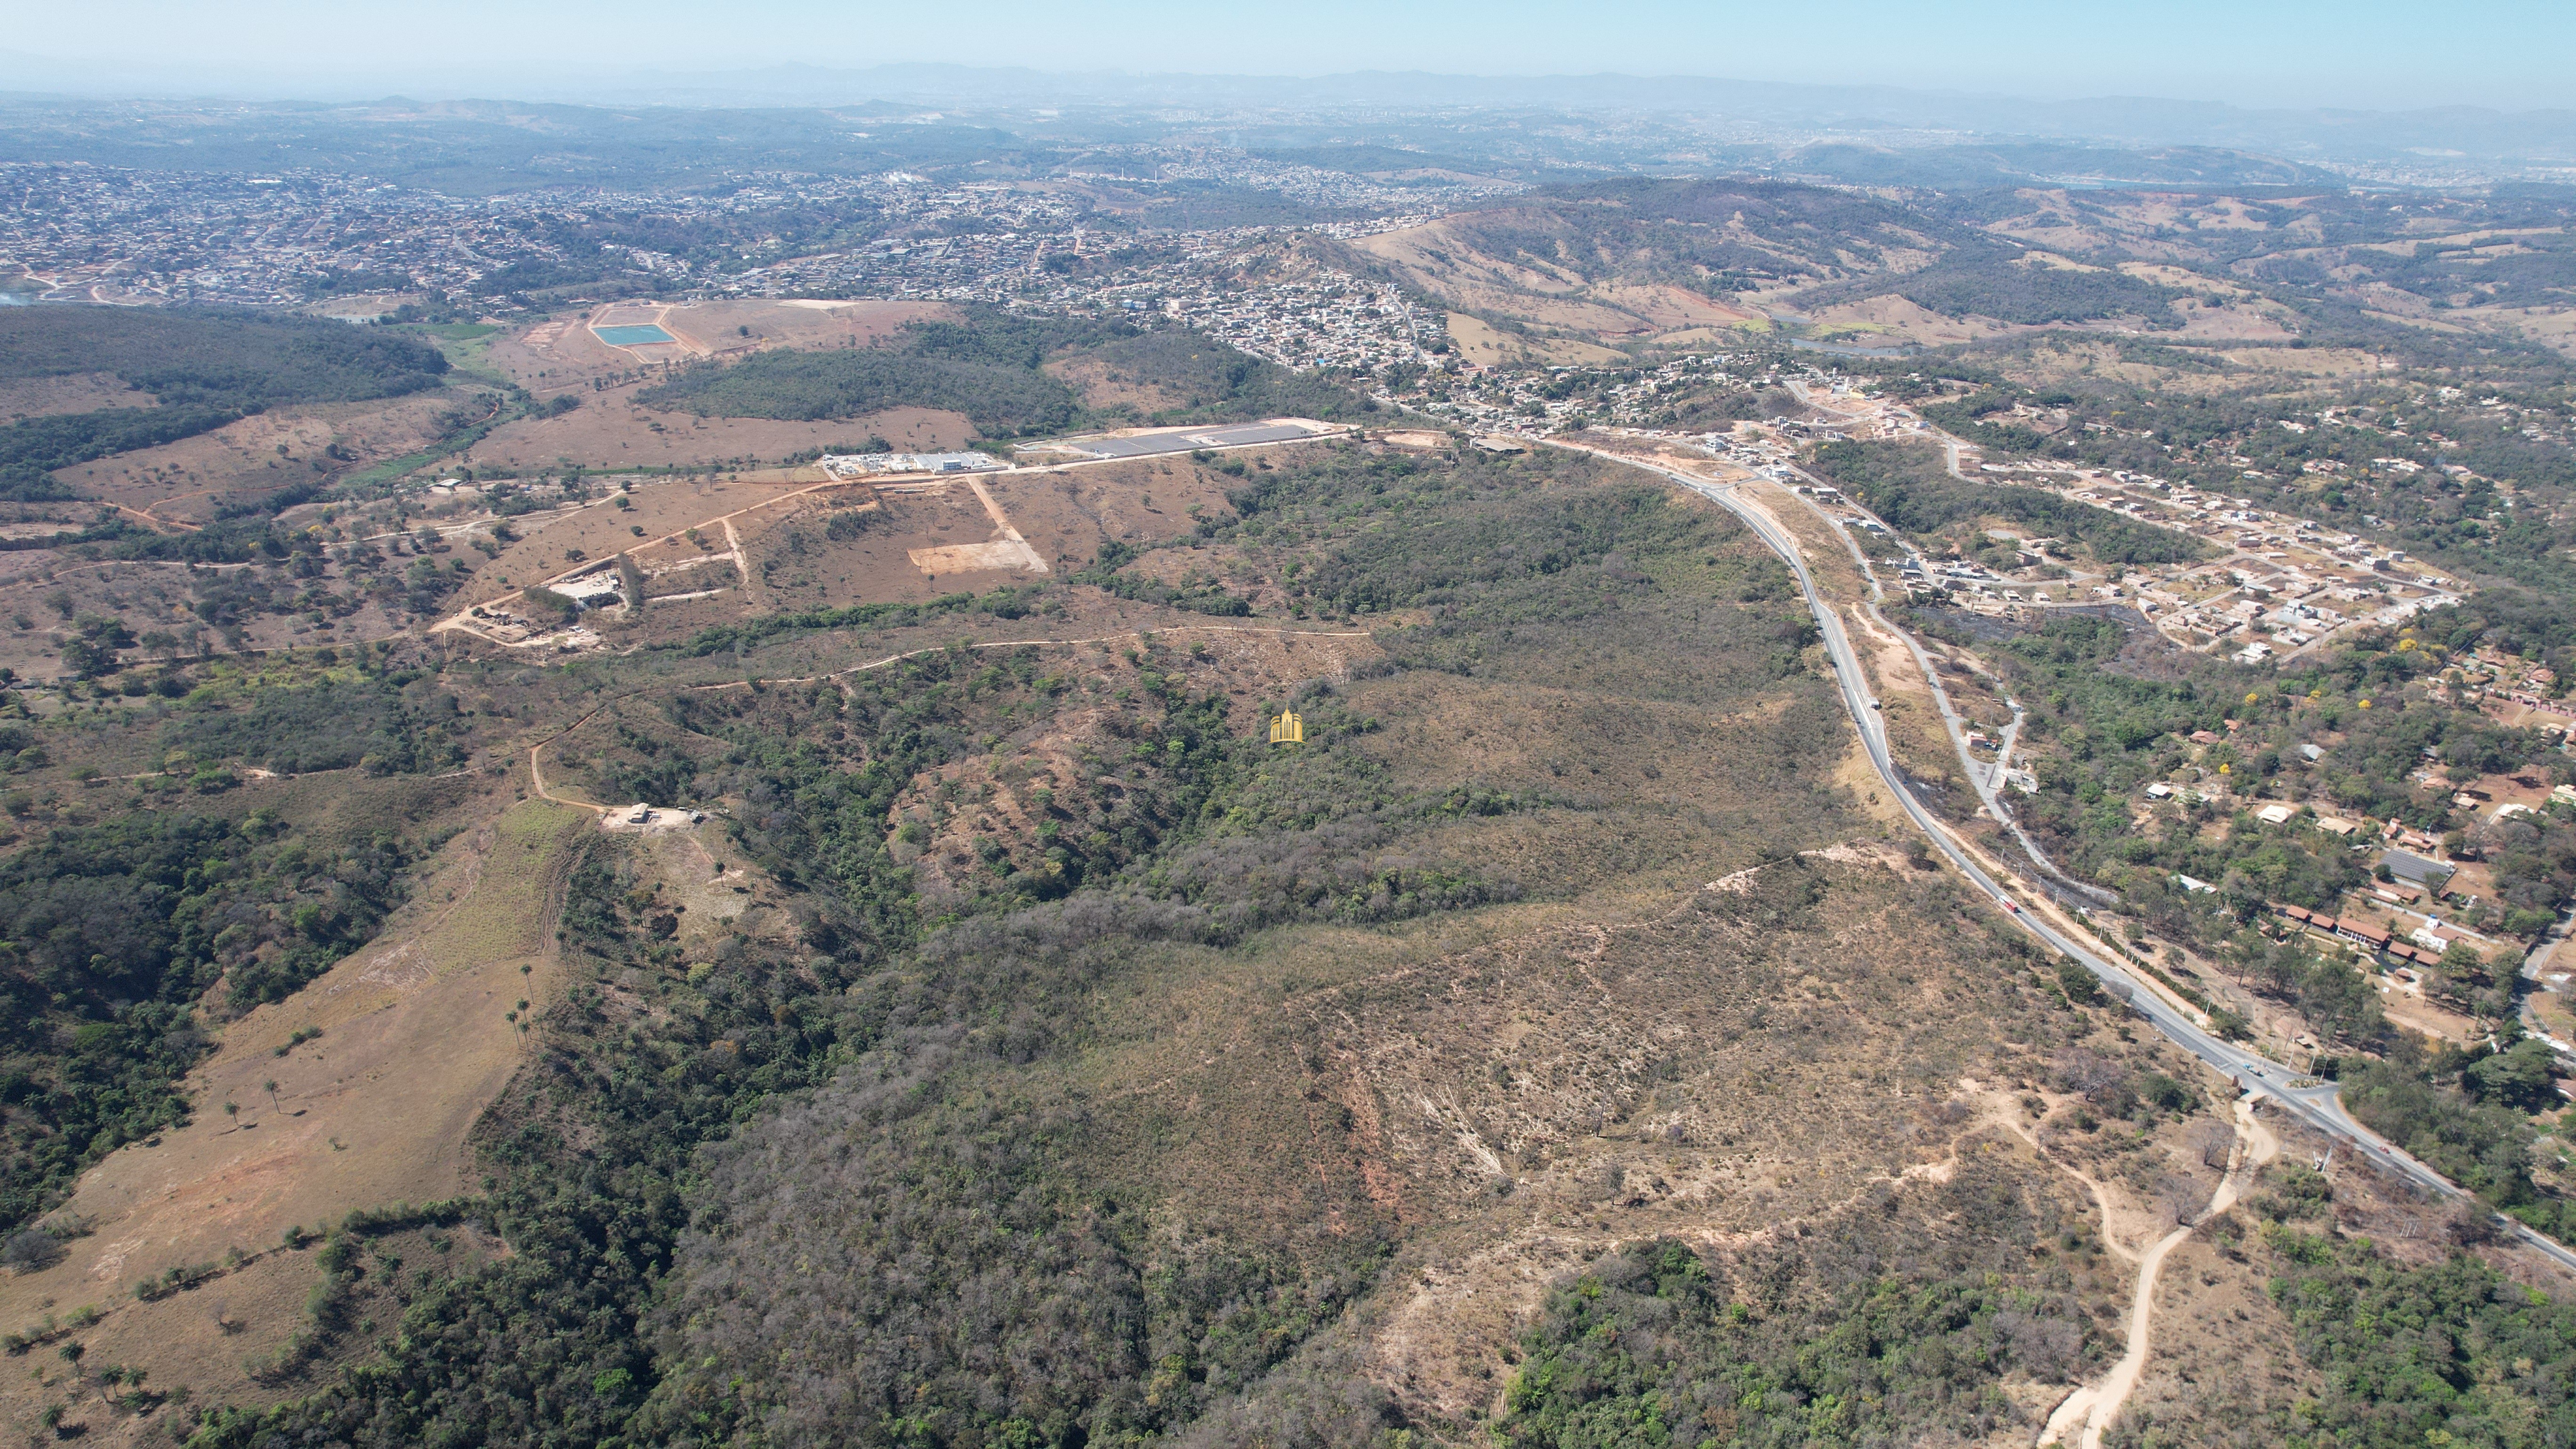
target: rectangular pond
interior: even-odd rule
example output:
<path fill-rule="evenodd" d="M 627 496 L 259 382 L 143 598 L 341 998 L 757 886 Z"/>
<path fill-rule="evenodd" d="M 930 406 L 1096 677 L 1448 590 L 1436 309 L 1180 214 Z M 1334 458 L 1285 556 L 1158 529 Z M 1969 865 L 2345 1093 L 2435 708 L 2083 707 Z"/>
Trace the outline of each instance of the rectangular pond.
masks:
<path fill-rule="evenodd" d="M 601 326 L 592 329 L 598 338 L 609 345 L 625 347 L 672 343 L 677 340 L 660 325 L 644 324 Z"/>

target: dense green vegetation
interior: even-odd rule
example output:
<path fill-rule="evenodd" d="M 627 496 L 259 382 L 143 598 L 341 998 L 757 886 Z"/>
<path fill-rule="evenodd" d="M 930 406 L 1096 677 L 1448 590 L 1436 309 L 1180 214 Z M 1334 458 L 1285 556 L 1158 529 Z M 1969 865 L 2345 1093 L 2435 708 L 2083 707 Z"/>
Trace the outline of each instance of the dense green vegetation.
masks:
<path fill-rule="evenodd" d="M 638 395 L 638 401 L 714 416 L 810 420 L 859 418 L 902 406 L 963 413 L 984 436 L 1007 437 L 1062 430 L 1076 417 L 1078 402 L 1069 386 L 1033 368 L 872 349 L 810 352 L 770 350 L 735 363 L 704 363 Z"/>
<path fill-rule="evenodd" d="M 50 470 L 131 450 L 159 445 L 217 429 L 243 416 L 242 409 L 204 404 L 181 404 L 163 408 L 125 408 L 31 419 L 0 429 L 0 487 L 12 501 L 30 501 L 76 497 L 74 491 L 45 475 Z"/>
<path fill-rule="evenodd" d="M 433 346 L 397 333 L 271 313 L 113 307 L 48 306 L 0 309 L 0 380 L 109 372 L 158 404 L 31 419 L 0 429 L 0 496 L 24 499 L 67 496 L 46 474 L 51 469 L 202 433 L 275 405 L 394 397 L 438 386 L 449 365 Z"/>
<path fill-rule="evenodd" d="M 2517 1022 L 2508 1021 L 2498 1033 L 2500 1048 L 2481 1042 L 2465 1050 L 2450 1045 L 2427 1053 L 2400 1039 L 2382 1060 L 2345 1059 L 2338 1068 L 2345 1103 L 2356 1118 L 2431 1165 L 2496 1208 L 2562 1241 L 2576 1240 L 2576 1201 L 2534 1179 L 2539 1133 L 2531 1116 L 2558 1108 L 2550 1049 L 2540 1040 L 2523 1038 Z"/>
<path fill-rule="evenodd" d="M 2504 1208 L 2527 1205 L 2537 1198 L 2530 1179 L 2529 1149 L 2533 1134 L 2524 1112 L 2501 1101 L 2482 1102 L 2460 1088 L 2500 1076 L 2491 1070 L 2484 1079 L 2467 1075 L 2468 1059 L 2454 1050 L 2447 1060 L 2353 1060 L 2342 1065 L 2343 1099 L 2356 1118 L 2433 1165 L 2455 1181 Z M 2498 1066 L 2511 1063 L 2509 1055 L 2491 1058 Z M 2482 1046 L 2478 1058 L 2490 1058 Z"/>
<path fill-rule="evenodd" d="M 1496 1438 L 1516 1449 L 1668 1449 L 1672 1446 L 1821 1446 L 1976 1440 L 2017 1421 L 2000 1381 L 2013 1372 L 2055 1382 L 2078 1374 L 2095 1346 L 2073 1297 L 2048 1285 L 2047 1248 L 2031 1251 L 2057 1228 L 2053 1210 L 1973 1177 L 1945 1189 L 1978 1224 L 1976 1239 L 1911 1245 L 1912 1273 L 1877 1275 L 1866 1266 L 1892 1245 L 1872 1241 L 1871 1223 L 1849 1221 L 1827 1238 L 1710 1259 L 1678 1243 L 1647 1243 L 1604 1259 L 1554 1294 L 1520 1344 L 1526 1358 L 1511 1381 Z M 1823 1294 L 1791 1294 L 1784 1285 L 1810 1277 L 1831 1285 Z"/>
<path fill-rule="evenodd" d="M 1118 422 L 1207 423 L 1286 415 L 1339 419 L 1375 411 L 1377 405 L 1317 373 L 1301 373 L 1247 356 L 1213 339 L 1177 329 L 1142 331 L 1123 321 L 1095 321 L 975 308 L 963 320 L 916 323 L 886 347 L 813 351 L 767 350 L 735 363 L 701 363 L 638 395 L 645 403 L 715 416 L 848 420 L 904 405 L 961 412 L 987 437 L 1012 437 Z M 1072 387 L 1043 369 L 1043 363 L 1077 357 L 1095 361 L 1113 376 L 1185 399 L 1145 418 L 1129 407 L 1091 414 Z"/>
<path fill-rule="evenodd" d="M 1139 419 L 1160 425 L 1246 421 L 1279 416 L 1300 416 L 1332 421 L 1355 419 L 1377 411 L 1378 405 L 1316 370 L 1298 371 L 1249 356 L 1195 331 L 1166 327 L 1091 348 L 1086 355 L 1102 364 L 1112 375 L 1182 397 L 1183 401 Z"/>
<path fill-rule="evenodd" d="M 689 729 L 728 740 L 728 762 L 751 773 L 743 838 L 782 863 L 791 879 L 827 881 L 892 950 L 910 937 L 890 913 L 912 889 L 910 862 L 897 859 L 885 825 L 887 808 L 923 762 L 955 759 L 974 749 L 966 714 L 1010 703 L 1040 714 L 1071 690 L 1068 681 L 1043 674 L 1035 652 L 999 656 L 956 651 L 933 657 L 935 664 L 872 673 L 845 706 L 836 687 L 753 700 L 727 695 L 675 701 L 675 719 Z M 1230 758 L 1243 747 L 1225 726 L 1223 705 L 1170 687 L 1149 692 L 1117 715 L 1124 786 L 1065 792 L 1051 802 L 1057 827 L 1022 853 L 986 852 L 981 879 L 991 884 L 982 911 L 1006 910 L 1064 896 L 1154 852 L 1167 833 L 1195 822 L 1201 803 L 1231 774 Z M 909 741 L 913 768 L 902 757 L 873 759 L 857 771 L 846 770 L 808 737 L 834 721 L 866 738 L 891 730 Z M 934 680 L 951 680 L 964 700 L 927 709 L 907 697 Z"/>
<path fill-rule="evenodd" d="M 0 1102 L 8 1105 L 0 1132 L 0 1220 L 13 1226 L 50 1207 L 78 1172 L 110 1151 L 177 1121 L 188 1110 L 177 1081 L 207 1048 L 194 1017 L 198 1001 L 220 983 L 233 1011 L 282 998 L 370 937 L 403 890 L 401 870 L 414 859 L 411 847 L 388 835 L 336 847 L 315 843 L 264 812 L 236 821 L 146 810 L 89 827 L 61 826 L 0 864 L 0 1038 Z"/>
<path fill-rule="evenodd" d="M 359 767 L 371 773 L 416 773 L 459 766 L 466 756 L 455 741 L 466 729 L 455 698 L 427 680 L 406 684 L 383 674 L 362 673 L 354 678 L 321 677 L 308 683 L 209 688 L 190 701 L 164 730 L 164 744 L 202 759 L 241 761 L 286 775 Z"/>
<path fill-rule="evenodd" d="M 1003 438 L 1065 429 L 1079 414 L 1079 401 L 1071 387 L 1040 369 L 1048 355 L 1135 335 L 1124 322 L 1094 322 L 977 308 L 961 321 L 915 323 L 889 346 L 822 351 L 766 350 L 735 363 L 702 362 L 637 395 L 643 403 L 705 415 L 811 420 L 856 418 L 895 407 L 921 407 L 962 412 L 984 435 Z"/>
<path fill-rule="evenodd" d="M 2024 325 L 2087 321 L 2126 314 L 2142 317 L 2149 328 L 2181 326 L 2168 305 L 2183 293 L 2111 269 L 2077 269 L 2021 262 L 2014 253 L 1990 245 L 1963 248 L 1934 265 L 1891 282 L 1873 283 L 1869 290 L 1893 293 L 1946 316 L 1976 315 Z"/>
<path fill-rule="evenodd" d="M 398 396 L 434 385 L 448 367 L 436 349 L 399 333 L 292 315 L 218 310 L 51 306 L 8 309 L 0 325 L 0 378 L 26 378 L 108 372 L 164 404 L 275 405 L 298 402 L 349 401 Z"/>
<path fill-rule="evenodd" d="M 2297 1328 L 2301 1353 L 2325 1374 L 2326 1392 L 2293 1422 L 2278 1425 L 2285 1449 L 2385 1449 L 2426 1444 L 2492 1445 L 2556 1443 L 2576 1435 L 2576 1403 L 2566 1388 L 2576 1369 L 2576 1306 L 2510 1281 L 2474 1257 L 2461 1254 L 2432 1267 L 2408 1268 L 2388 1260 L 2365 1241 L 2304 1234 L 2284 1224 L 2265 1234 L 2278 1265 L 2271 1295 Z"/>

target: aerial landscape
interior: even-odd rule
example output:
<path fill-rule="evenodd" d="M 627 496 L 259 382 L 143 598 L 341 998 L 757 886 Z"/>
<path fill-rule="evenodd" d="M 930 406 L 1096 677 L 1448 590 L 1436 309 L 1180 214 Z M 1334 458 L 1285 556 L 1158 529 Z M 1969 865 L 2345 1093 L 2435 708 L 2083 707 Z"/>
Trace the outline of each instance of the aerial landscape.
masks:
<path fill-rule="evenodd" d="M 2229 26 L 2180 2 L 2036 35 L 1994 4 L 1931 17 L 1864 0 L 1831 54 L 1794 18 L 1635 5 L 1236 17 L 1171 8 L 636 12 L 633 34 L 472 0 L 201 15 L 118 0 L 0 48 L 0 1440 L 128 1446 L 863 1446 L 874 1449 L 1769 1449 L 1773 1446 L 2576 1446 L 2576 928 L 2576 115 L 2563 73 L 2576 19 L 2508 4 L 2483 19 L 2300 3 Z"/>

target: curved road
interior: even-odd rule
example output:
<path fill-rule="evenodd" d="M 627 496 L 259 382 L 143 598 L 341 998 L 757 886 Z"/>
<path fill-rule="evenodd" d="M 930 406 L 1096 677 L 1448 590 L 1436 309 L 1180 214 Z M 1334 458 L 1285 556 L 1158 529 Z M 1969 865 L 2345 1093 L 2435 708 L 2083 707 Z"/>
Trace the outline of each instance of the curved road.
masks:
<path fill-rule="evenodd" d="M 1872 707 L 1860 661 L 1833 608 L 1822 597 L 1793 538 L 1767 515 L 1734 497 L 1734 485 L 1713 483 L 1615 454 L 1595 453 L 1598 457 L 1640 468 L 1712 500 L 1738 517 L 1794 571 L 1834 664 L 1839 689 L 1873 765 L 1898 803 L 1955 867 L 2028 932 L 2059 953 L 2082 964 L 2167 1037 L 2252 1093 L 2272 1099 L 2290 1116 L 2331 1138 L 2349 1142 L 2363 1155 L 2445 1198 L 2462 1191 L 2434 1170 L 2360 1125 L 2342 1109 L 2334 1083 L 2319 1083 L 2244 1048 L 2208 1034 L 2118 964 L 2095 954 L 2022 907 L 1952 838 L 1904 784 L 1889 751 L 1883 719 Z M 2576 1252 L 2500 1214 L 2497 1223 L 2571 1272 L 2576 1272 Z"/>
<path fill-rule="evenodd" d="M 1866 554 L 1840 521 L 1825 513 L 1810 497 L 1793 495 L 1808 511 L 1835 531 L 1871 589 L 1871 597 L 1860 605 L 1878 625 L 1905 642 L 1922 672 L 1965 774 L 1989 816 L 2008 829 L 2033 863 L 2064 887 L 2100 905 L 2118 904 L 2118 895 L 2067 875 L 2026 832 L 2015 813 L 2002 801 L 1998 788 L 2026 714 L 2017 700 L 2006 699 L 2013 717 L 1991 770 L 1972 758 L 1965 738 L 1967 722 L 1954 706 L 1927 651 L 1912 634 L 1894 625 L 1881 612 L 1878 604 L 1887 597 L 1886 588 Z M 1794 466 L 1791 471 L 1813 485 L 1824 482 Z M 1919 565 L 1925 560 L 1908 546 Z"/>

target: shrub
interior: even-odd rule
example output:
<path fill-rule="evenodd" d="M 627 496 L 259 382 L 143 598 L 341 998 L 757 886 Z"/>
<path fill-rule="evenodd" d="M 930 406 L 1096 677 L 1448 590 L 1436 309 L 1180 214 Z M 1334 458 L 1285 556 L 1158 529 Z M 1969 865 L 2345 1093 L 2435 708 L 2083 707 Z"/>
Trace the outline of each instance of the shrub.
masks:
<path fill-rule="evenodd" d="M 9 1235 L 4 1248 L 0 1246 L 0 1261 L 14 1272 L 23 1273 L 39 1271 L 61 1261 L 66 1253 L 64 1243 L 52 1233 L 36 1228 L 25 1228 Z"/>

